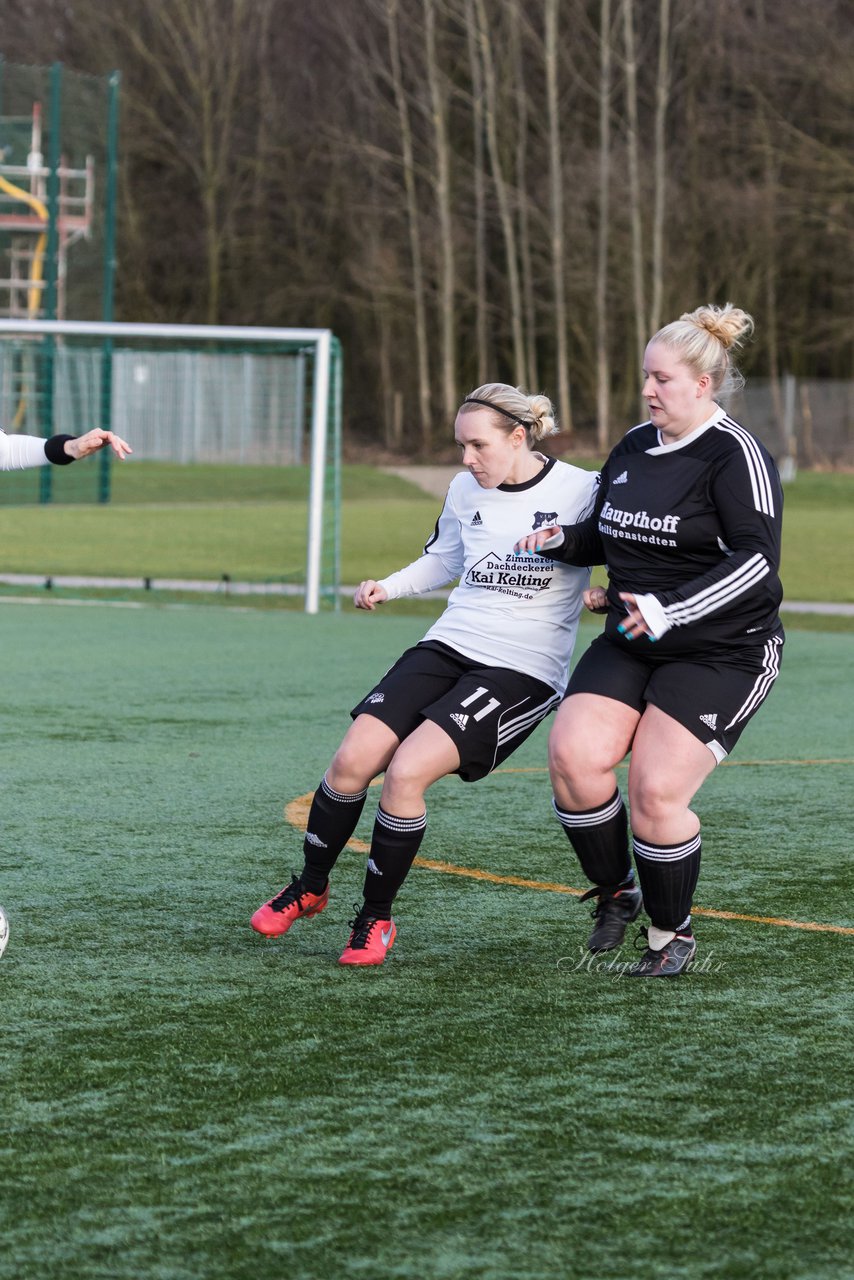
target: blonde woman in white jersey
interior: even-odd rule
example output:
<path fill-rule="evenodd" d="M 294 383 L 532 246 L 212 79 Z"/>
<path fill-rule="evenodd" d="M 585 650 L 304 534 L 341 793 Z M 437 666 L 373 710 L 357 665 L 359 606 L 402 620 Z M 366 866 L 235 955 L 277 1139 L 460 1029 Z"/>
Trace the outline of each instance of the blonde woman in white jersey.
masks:
<path fill-rule="evenodd" d="M 459 579 L 444 612 L 418 645 L 407 651 L 351 712 L 353 720 L 313 799 L 304 842 L 304 868 L 282 891 L 255 912 L 251 925 L 264 936 L 282 936 L 296 920 L 318 914 L 328 905 L 330 872 L 360 819 L 370 781 L 384 772 L 363 891 L 340 964 L 381 965 L 395 938 L 392 904 L 415 858 L 426 829 L 425 791 L 438 779 L 454 772 L 466 782 L 483 778 L 512 753 L 558 703 L 565 687 L 589 570 L 519 556 L 513 549 L 520 530 L 577 522 L 592 510 L 597 476 L 541 454 L 536 444 L 557 430 L 550 399 L 499 383 L 482 386 L 468 396 L 456 415 L 455 436 L 465 470 L 453 479 L 434 531 L 420 559 L 382 580 L 363 580 L 353 598 L 357 608 L 371 610 L 388 600 L 425 593 Z"/>

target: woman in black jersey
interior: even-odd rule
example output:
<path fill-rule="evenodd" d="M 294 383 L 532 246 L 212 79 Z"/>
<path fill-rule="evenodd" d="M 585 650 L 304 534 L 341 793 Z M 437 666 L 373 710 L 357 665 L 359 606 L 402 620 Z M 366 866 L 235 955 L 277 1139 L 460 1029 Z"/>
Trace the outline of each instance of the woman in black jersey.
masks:
<path fill-rule="evenodd" d="M 608 614 L 604 631 L 578 662 L 551 732 L 549 750 L 555 810 L 593 888 L 595 925 L 587 945 L 596 953 L 620 946 L 629 923 L 645 908 L 650 920 L 645 954 L 629 972 L 638 977 L 677 976 L 696 955 L 690 911 L 700 865 L 700 823 L 690 804 L 707 775 L 728 754 L 778 676 L 784 635 L 778 612 L 783 591 L 778 576 L 783 495 L 776 466 L 761 443 L 728 415 L 719 402 L 742 382 L 730 354 L 753 329 L 752 317 L 729 305 L 702 307 L 657 331 L 645 351 L 643 393 L 651 419 L 631 430 L 612 451 L 603 469 L 594 514 L 579 525 L 546 527 L 519 540 L 519 550 L 574 564 L 607 563 L 609 586 L 587 592 L 587 605 Z M 631 751 L 628 790 L 634 853 L 640 884 L 637 888 L 627 845 L 628 822 L 614 767 Z"/>

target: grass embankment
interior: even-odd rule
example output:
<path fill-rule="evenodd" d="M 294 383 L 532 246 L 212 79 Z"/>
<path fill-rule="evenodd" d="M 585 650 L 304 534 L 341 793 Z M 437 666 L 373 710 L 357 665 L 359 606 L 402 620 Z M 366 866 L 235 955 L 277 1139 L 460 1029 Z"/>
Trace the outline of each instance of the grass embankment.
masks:
<path fill-rule="evenodd" d="M 3 571 L 60 575 L 222 579 L 273 582 L 301 579 L 305 558 L 307 473 L 305 468 L 191 466 L 130 462 L 113 468 L 113 501 L 107 506 L 92 505 L 0 507 Z M 804 473 L 786 487 L 782 575 L 789 600 L 854 602 L 854 476 L 838 473 Z M 440 509 L 441 501 L 407 482 L 365 466 L 347 466 L 342 474 L 342 582 L 349 583 L 384 575 L 420 554 Z"/>

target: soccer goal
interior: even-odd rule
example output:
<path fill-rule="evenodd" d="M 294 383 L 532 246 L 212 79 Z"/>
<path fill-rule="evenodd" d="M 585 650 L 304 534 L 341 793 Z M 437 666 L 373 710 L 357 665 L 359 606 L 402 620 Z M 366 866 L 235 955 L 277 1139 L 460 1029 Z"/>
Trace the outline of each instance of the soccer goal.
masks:
<path fill-rule="evenodd" d="M 271 464 L 305 469 L 307 524 L 304 584 L 306 612 L 317 613 L 322 600 L 338 607 L 340 548 L 341 344 L 329 330 L 0 319 L 0 429 L 45 437 L 59 433 L 77 434 L 96 425 L 116 432 L 131 442 L 136 460 L 181 463 Z M 108 450 L 70 468 L 45 468 L 18 474 L 2 490 L 2 500 L 16 502 L 110 501 L 110 466 Z"/>

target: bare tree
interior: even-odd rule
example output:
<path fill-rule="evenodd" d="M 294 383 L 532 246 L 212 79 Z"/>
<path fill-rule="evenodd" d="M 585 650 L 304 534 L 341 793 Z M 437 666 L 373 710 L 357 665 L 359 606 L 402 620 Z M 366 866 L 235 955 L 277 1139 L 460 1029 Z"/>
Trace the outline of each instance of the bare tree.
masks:
<path fill-rule="evenodd" d="M 573 428 L 568 357 L 568 326 L 566 296 L 566 263 L 563 194 L 564 179 L 561 156 L 561 137 L 558 86 L 559 0 L 545 0 L 545 14 L 544 48 L 548 126 L 551 262 L 556 350 L 556 379 L 559 415 L 562 429 L 570 434 Z"/>
<path fill-rule="evenodd" d="M 600 0 L 600 31 L 599 102 L 599 162 L 596 282 L 595 292 L 596 308 L 596 435 L 598 449 L 604 453 L 609 447 L 610 425 L 610 386 L 611 376 L 608 343 L 608 311 L 607 298 L 610 228 L 610 183 L 612 64 L 611 0 Z"/>
<path fill-rule="evenodd" d="M 457 407 L 456 343 L 456 279 L 451 186 L 451 153 L 448 135 L 446 97 L 437 53 L 435 0 L 424 0 L 426 66 L 431 105 L 436 166 L 435 190 L 440 234 L 439 244 L 440 260 L 439 315 L 443 407 L 445 418 L 451 420 Z"/>
<path fill-rule="evenodd" d="M 635 329 L 636 377 L 640 376 L 646 337 L 646 304 L 645 300 L 642 204 L 639 157 L 638 74 L 634 20 L 634 0 L 621 0 L 623 17 L 626 109 L 626 140 L 628 163 L 633 297 L 635 316 Z"/>
<path fill-rule="evenodd" d="M 506 0 L 510 37 L 509 71 L 513 82 L 513 100 L 515 107 L 515 178 L 518 213 L 518 236 L 524 320 L 527 386 L 534 388 L 537 384 L 537 330 L 534 282 L 532 260 L 530 204 L 528 189 L 529 114 L 528 110 L 530 90 L 526 80 L 522 43 L 520 0 Z"/>
<path fill-rule="evenodd" d="M 124 318 L 330 325 L 342 338 L 350 429 L 396 447 L 408 425 L 427 452 L 433 410 L 451 404 L 451 377 L 541 382 L 556 393 L 563 422 L 579 433 L 594 424 L 604 452 L 614 405 L 622 415 L 634 402 L 644 341 L 672 298 L 686 306 L 729 298 L 757 314 L 757 339 L 743 355 L 747 373 L 848 378 L 851 364 L 851 147 L 853 30 L 841 0 L 760 0 L 744 9 L 723 0 L 656 0 L 647 13 L 635 0 L 370 0 L 355 8 L 298 0 L 86 0 L 4 0 L 3 47 L 10 62 L 62 63 L 83 73 L 122 69 L 117 311 Z M 531 179 L 548 174 L 546 198 Z"/>
<path fill-rule="evenodd" d="M 670 90 L 670 0 L 659 0 L 659 35 L 653 143 L 653 204 L 651 242 L 651 275 L 652 293 L 649 324 L 649 332 L 654 333 L 660 328 L 663 291 L 663 271 L 664 225 L 666 198 L 666 168 L 667 142 L 665 129 Z"/>
<path fill-rule="evenodd" d="M 224 257 L 235 228 L 234 213 L 245 182 L 235 145 L 235 126 L 241 83 L 245 83 L 247 38 L 257 21 L 257 11 L 249 0 L 234 0 L 223 6 L 215 0 L 176 0 L 170 7 L 159 6 L 148 13 L 152 24 L 147 32 L 132 26 L 126 32 L 132 48 L 164 95 L 169 109 L 140 95 L 134 105 L 137 116 L 143 121 L 152 141 L 157 139 L 193 177 L 202 210 L 202 234 L 205 247 L 205 319 L 209 323 L 220 321 Z"/>
<path fill-rule="evenodd" d="M 478 36 L 482 62 L 484 86 L 484 110 L 488 150 L 504 242 L 512 337 L 513 363 L 513 380 L 527 386 L 527 379 L 523 318 L 523 305 L 515 230 L 507 182 L 504 174 L 498 132 L 498 97 L 490 27 L 484 0 L 475 0 L 477 16 Z"/>
<path fill-rule="evenodd" d="M 412 130 L 408 102 L 403 82 L 398 23 L 398 0 L 386 0 L 386 12 L 389 54 L 394 95 L 398 115 L 403 162 L 403 170 L 412 272 L 413 302 L 417 359 L 419 419 L 423 446 L 429 450 L 431 431 L 431 395 L 424 273 L 421 249 L 421 234 Z"/>
<path fill-rule="evenodd" d="M 485 136 L 483 75 L 477 35 L 477 22 L 473 0 L 465 0 L 464 18 L 467 38 L 467 48 L 472 90 L 473 182 L 475 212 L 474 229 L 475 283 L 475 327 L 476 379 L 478 386 L 487 382 L 490 357 L 489 350 L 487 286 Z"/>

